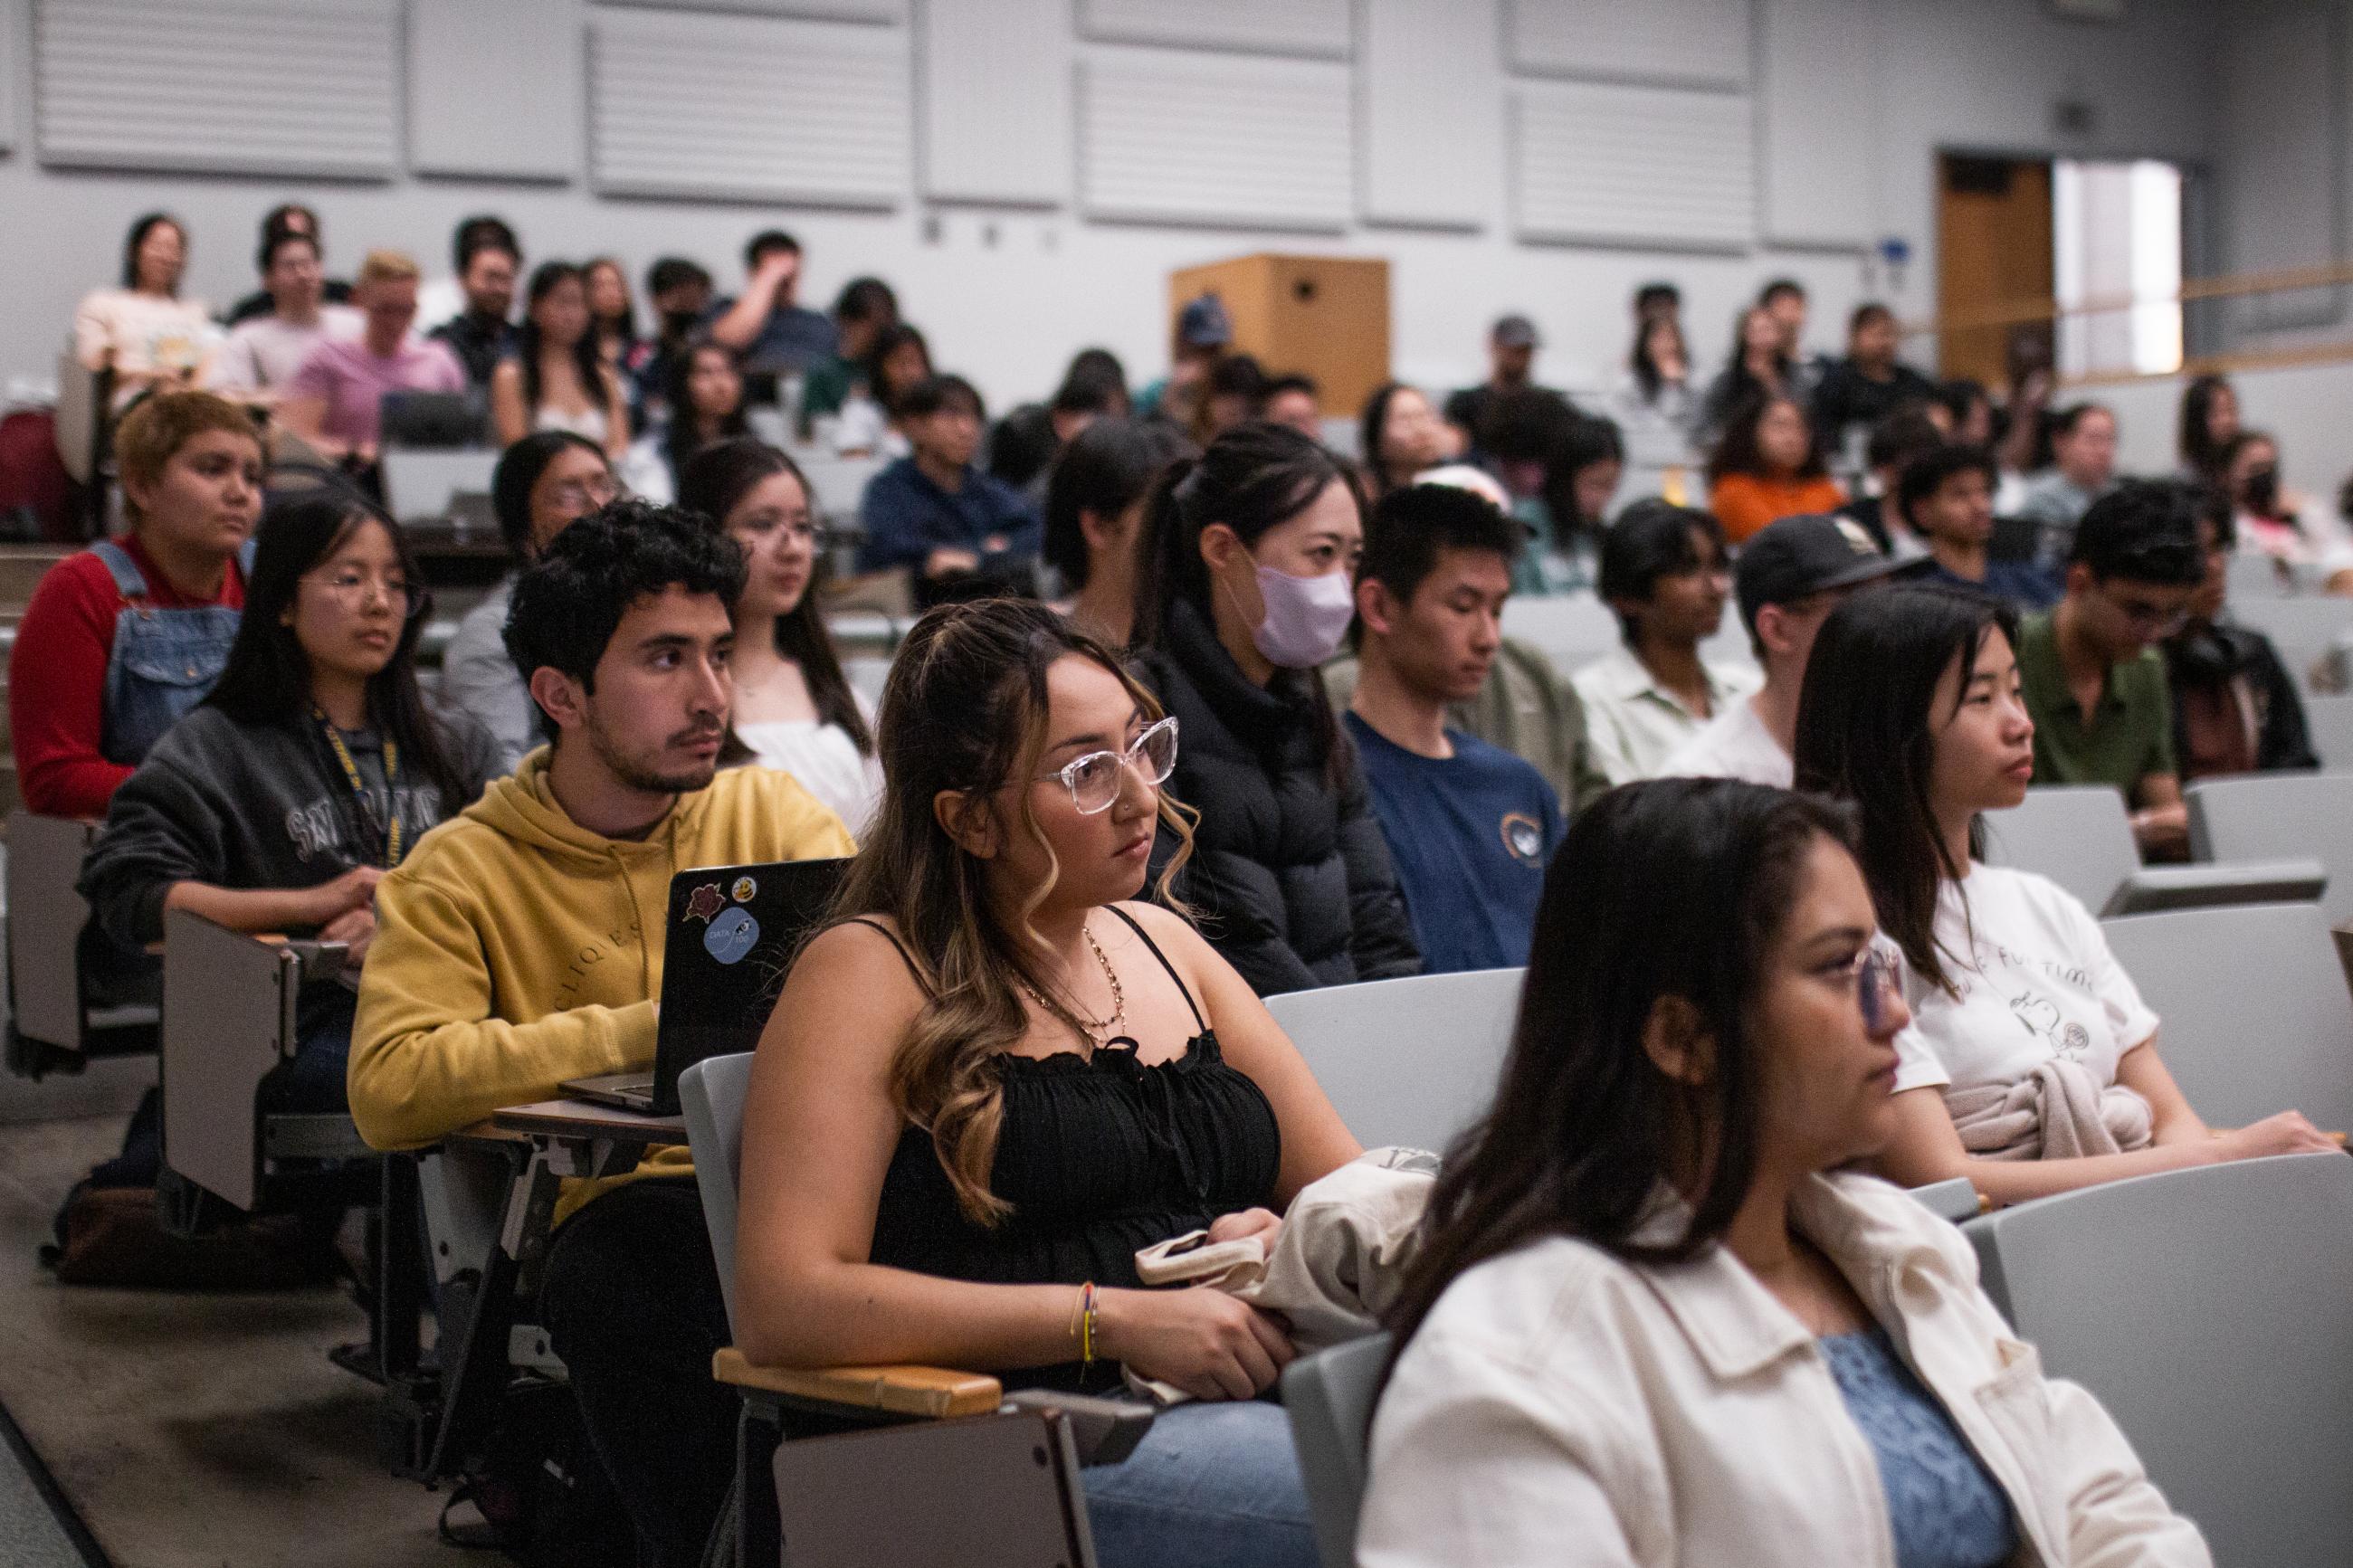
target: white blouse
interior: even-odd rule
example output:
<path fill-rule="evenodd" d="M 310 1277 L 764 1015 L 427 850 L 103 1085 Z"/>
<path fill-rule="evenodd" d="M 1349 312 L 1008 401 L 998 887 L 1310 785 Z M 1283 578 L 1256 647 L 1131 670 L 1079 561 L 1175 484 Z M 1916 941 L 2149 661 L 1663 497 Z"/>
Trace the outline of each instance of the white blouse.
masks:
<path fill-rule="evenodd" d="M 860 753 L 848 732 L 838 724 L 807 719 L 737 724 L 735 733 L 755 753 L 759 765 L 790 773 L 818 800 L 833 810 L 855 837 L 863 834 L 879 802 L 884 783 L 878 757 Z"/>

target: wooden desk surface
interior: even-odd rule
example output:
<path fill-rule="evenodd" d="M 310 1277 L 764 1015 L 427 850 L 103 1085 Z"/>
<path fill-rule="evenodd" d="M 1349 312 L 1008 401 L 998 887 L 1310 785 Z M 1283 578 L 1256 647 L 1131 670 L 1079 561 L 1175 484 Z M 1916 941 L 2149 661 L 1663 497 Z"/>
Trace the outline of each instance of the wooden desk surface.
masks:
<path fill-rule="evenodd" d="M 491 1120 L 496 1129 L 538 1136 L 600 1139 L 647 1144 L 683 1143 L 688 1140 L 682 1117 L 654 1117 L 579 1100 L 560 1099 L 498 1110 Z"/>

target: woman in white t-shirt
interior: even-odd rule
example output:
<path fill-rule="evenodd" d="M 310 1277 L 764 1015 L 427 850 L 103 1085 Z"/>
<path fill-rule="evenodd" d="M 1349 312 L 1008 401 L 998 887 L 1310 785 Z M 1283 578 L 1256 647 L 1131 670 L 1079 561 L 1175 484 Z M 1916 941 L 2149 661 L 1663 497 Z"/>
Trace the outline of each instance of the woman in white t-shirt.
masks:
<path fill-rule="evenodd" d="M 715 521 L 745 550 L 748 577 L 734 615 L 735 644 L 732 658 L 734 732 L 760 764 L 791 773 L 859 836 L 880 799 L 883 780 L 872 737 L 873 712 L 846 679 L 814 592 L 818 568 L 817 523 L 806 479 L 788 456 L 754 438 L 741 437 L 706 447 L 685 463 L 679 479 L 679 504 Z"/>
<path fill-rule="evenodd" d="M 2332 1150 L 2337 1146 L 2292 1110 L 2244 1129 L 2217 1133 L 2201 1121 L 2164 1066 L 2156 1045 L 2159 1024 L 2114 956 L 2094 920 L 2077 900 L 2038 874 L 1979 863 L 1979 813 L 2019 805 L 2031 779 L 2033 727 L 2020 693 L 2013 613 L 1981 595 L 1922 586 L 1860 595 L 1835 610 L 1818 636 L 1800 698 L 1795 756 L 1799 787 L 1853 801 L 1862 822 L 1862 856 L 1884 939 L 1899 951 L 1913 1026 L 1898 1037 L 1897 1132 L 1878 1163 L 1884 1174 L 1910 1185 L 1964 1176 L 1999 1205 L 2152 1172 L 2263 1155 Z"/>

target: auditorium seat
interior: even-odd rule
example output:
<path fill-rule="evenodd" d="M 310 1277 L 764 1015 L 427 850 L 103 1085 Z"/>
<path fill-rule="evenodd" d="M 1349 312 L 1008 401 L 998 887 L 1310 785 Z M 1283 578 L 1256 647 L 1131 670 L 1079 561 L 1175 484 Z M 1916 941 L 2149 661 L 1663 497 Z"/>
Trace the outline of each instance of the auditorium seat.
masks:
<path fill-rule="evenodd" d="M 2353 1446 L 2353 1159 L 2332 1153 L 2246 1161 L 2111 1182 L 2000 1211 L 1964 1226 L 1980 1258 L 1984 1286 L 2022 1338 L 2038 1347 L 2047 1374 L 2085 1386 L 2117 1421 L 2171 1506 L 2200 1525 L 2217 1563 L 2283 1568 L 2337 1568 L 2353 1539 L 2353 1489 L 2345 1485 L 2345 1458 Z"/>
<path fill-rule="evenodd" d="M 2353 919 L 2353 774 L 2277 773 L 2198 781 L 2185 789 L 2192 856 L 2200 861 L 2239 861 L 2293 857 L 2316 858 L 2328 872 L 2329 883 L 2320 903 L 2332 926 Z"/>
<path fill-rule="evenodd" d="M 2306 902 L 2170 911 L 2110 920 L 2102 927 L 2114 955 L 2161 1020 L 2158 1045 L 2168 1069 L 2202 1118 L 2217 1127 L 2243 1124 L 2287 1109 L 2297 1109 L 2325 1130 L 2353 1130 L 2353 1000 L 2327 925 L 2317 907 Z"/>
<path fill-rule="evenodd" d="M 1366 1148 L 1399 1145 L 1440 1152 L 1486 1110 L 1493 1097 L 1515 1020 L 1524 970 L 1509 969 L 1409 977 L 1282 994 L 1266 999 L 1269 1010 L 1292 1040 L 1342 1119 Z"/>
<path fill-rule="evenodd" d="M 1354 1568 L 1356 1525 L 1366 1483 L 1367 1435 L 1381 1377 L 1390 1352 L 1391 1336 L 1381 1332 L 1298 1358 L 1284 1370 L 1282 1380 L 1282 1401 L 1290 1421 L 1314 1524 L 1321 1568 Z"/>
<path fill-rule="evenodd" d="M 2267 856 L 2246 853 L 2224 857 L 2225 864 L 2142 867 L 2123 795 L 2111 785 L 2042 786 L 2030 790 L 2021 806 L 1984 816 L 1986 863 L 2033 871 L 2051 879 L 2097 915 L 2134 913 L 2150 910 L 2318 898 L 2327 881 L 2326 869 L 2305 852 L 2274 846 Z"/>

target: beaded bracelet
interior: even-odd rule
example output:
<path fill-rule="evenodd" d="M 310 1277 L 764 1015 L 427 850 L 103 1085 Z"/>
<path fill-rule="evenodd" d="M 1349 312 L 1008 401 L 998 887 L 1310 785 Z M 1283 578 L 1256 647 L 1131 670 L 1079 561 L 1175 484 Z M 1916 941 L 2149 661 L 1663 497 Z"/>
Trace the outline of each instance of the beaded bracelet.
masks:
<path fill-rule="evenodd" d="M 1089 1281 L 1080 1287 L 1079 1297 L 1070 1330 L 1071 1336 L 1080 1341 L 1082 1365 L 1090 1368 L 1095 1359 L 1095 1342 L 1098 1328 L 1095 1283 Z"/>

